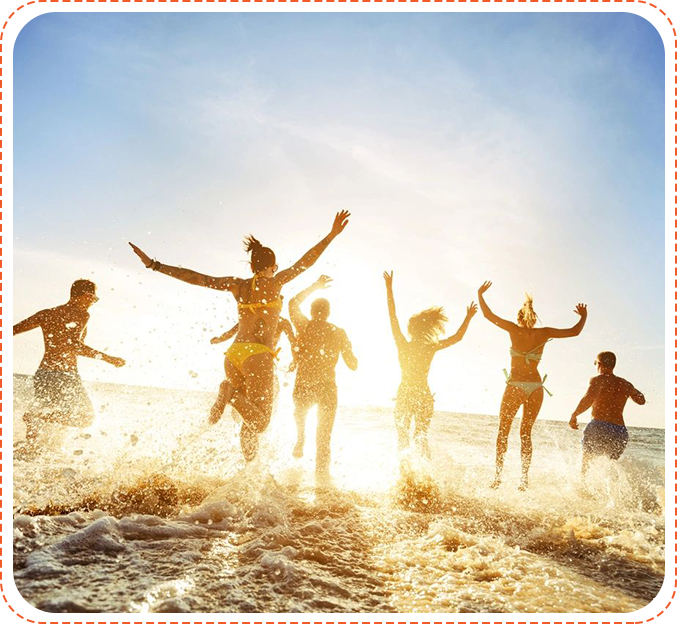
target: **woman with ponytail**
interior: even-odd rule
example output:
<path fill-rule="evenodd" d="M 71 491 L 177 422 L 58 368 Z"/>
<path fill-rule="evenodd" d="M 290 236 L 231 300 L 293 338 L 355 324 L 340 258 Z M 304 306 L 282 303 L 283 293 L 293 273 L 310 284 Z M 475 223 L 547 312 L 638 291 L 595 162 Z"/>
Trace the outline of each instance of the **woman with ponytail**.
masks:
<path fill-rule="evenodd" d="M 164 264 L 152 259 L 139 248 L 130 243 L 133 250 L 147 268 L 191 284 L 212 289 L 231 292 L 237 301 L 239 321 L 236 339 L 226 353 L 225 367 L 227 379 L 221 384 L 217 400 L 212 408 L 209 420 L 212 424 L 219 420 L 227 404 L 231 403 L 244 419 L 240 433 L 242 451 L 246 461 L 254 460 L 258 450 L 258 437 L 268 426 L 272 415 L 275 369 L 274 358 L 278 321 L 282 306 L 281 288 L 313 265 L 331 242 L 346 228 L 350 214 L 347 210 L 336 214 L 330 233 L 292 266 L 279 272 L 274 252 L 251 235 L 244 239 L 245 249 L 250 255 L 250 264 L 253 274 L 253 278 L 214 277 L 183 268 Z"/>
<path fill-rule="evenodd" d="M 506 386 L 500 408 L 500 417 L 496 448 L 496 470 L 492 488 L 497 488 L 500 484 L 509 433 L 516 413 L 522 406 L 523 412 L 520 430 L 522 471 L 519 489 L 523 491 L 528 487 L 528 476 L 532 455 L 531 431 L 541 408 L 544 396 L 544 382 L 547 375 L 541 378 L 538 367 L 546 343 L 555 338 L 565 338 L 580 335 L 587 318 L 587 305 L 579 303 L 573 311 L 581 317 L 572 328 L 560 329 L 548 327 L 535 328 L 538 318 L 534 310 L 532 297 L 527 294 L 525 302 L 517 315 L 517 323 L 510 322 L 497 316 L 492 312 L 484 299 L 484 294 L 491 286 L 493 282 L 485 281 L 478 291 L 479 304 L 483 314 L 488 320 L 509 333 L 511 341 L 510 353 L 511 357 L 511 368 L 509 373 L 504 369 L 506 380 Z"/>
<path fill-rule="evenodd" d="M 443 339 L 439 339 L 447 319 L 441 307 L 433 307 L 412 316 L 409 320 L 407 329 L 411 340 L 407 340 L 401 331 L 396 313 L 393 289 L 393 272 L 384 272 L 388 307 L 391 329 L 397 348 L 402 377 L 396 398 L 395 417 L 398 436 L 398 450 L 401 451 L 409 447 L 411 423 L 414 422 L 414 440 L 420 451 L 426 458 L 430 456 L 427 437 L 429 428 L 434 411 L 434 399 L 428 384 L 428 376 L 432 361 L 436 353 L 459 342 L 464 336 L 471 320 L 478 308 L 473 301 L 467 308 L 465 318 L 455 334 Z"/>

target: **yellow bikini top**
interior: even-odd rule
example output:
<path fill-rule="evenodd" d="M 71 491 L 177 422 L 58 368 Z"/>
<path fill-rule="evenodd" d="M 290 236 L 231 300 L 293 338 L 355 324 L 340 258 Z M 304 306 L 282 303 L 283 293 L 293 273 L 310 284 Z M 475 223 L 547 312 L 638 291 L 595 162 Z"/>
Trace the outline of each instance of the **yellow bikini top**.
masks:
<path fill-rule="evenodd" d="M 260 302 L 246 303 L 238 302 L 238 309 L 243 310 L 245 309 L 250 310 L 254 310 L 263 308 L 267 308 L 279 310 L 282 310 L 283 306 L 283 299 L 281 297 L 275 300 L 267 302 Z M 255 274 L 252 280 L 252 284 L 251 289 L 253 294 L 256 287 L 256 281 L 260 274 Z"/>

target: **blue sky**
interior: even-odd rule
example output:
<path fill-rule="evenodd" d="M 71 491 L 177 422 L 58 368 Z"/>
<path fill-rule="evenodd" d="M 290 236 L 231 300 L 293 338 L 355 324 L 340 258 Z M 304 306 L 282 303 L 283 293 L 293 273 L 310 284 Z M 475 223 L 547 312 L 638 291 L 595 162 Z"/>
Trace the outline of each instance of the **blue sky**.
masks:
<path fill-rule="evenodd" d="M 351 225 L 315 268 L 289 287 L 288 297 L 324 272 L 336 277 L 331 295 L 336 322 L 345 326 L 362 361 L 359 375 L 340 374 L 347 395 L 362 403 L 389 404 L 398 383 L 397 361 L 385 320 L 381 271 L 394 268 L 400 321 L 429 304 L 445 305 L 453 331 L 484 278 L 495 282 L 487 298 L 497 313 L 512 319 L 526 289 L 534 294 L 536 310 L 546 325 L 567 326 L 577 321 L 571 311 L 578 301 L 588 302 L 591 320 L 580 338 L 549 345 L 542 366 L 556 395 L 543 409 L 543 417 L 567 418 L 589 379 L 595 352 L 608 348 L 618 351 L 620 371 L 650 396 L 650 406 L 632 411 L 631 424 L 661 424 L 664 398 L 664 49 L 659 35 L 649 23 L 633 14 L 483 14 L 461 13 L 407 14 L 264 14 L 52 13 L 34 19 L 21 31 L 15 46 L 15 320 L 63 300 L 73 278 L 94 277 L 103 294 L 92 315 L 89 343 L 129 358 L 128 369 L 112 370 L 97 362 L 82 362 L 83 377 L 128 382 L 142 378 L 156 384 L 211 388 L 220 380 L 222 352 L 207 341 L 236 318 L 232 300 L 144 272 L 125 244 L 130 239 L 161 260 L 220 275 L 248 275 L 239 240 L 251 231 L 277 251 L 282 264 L 292 261 L 327 232 L 334 212 L 347 206 L 354 214 Z M 506 336 L 478 316 L 463 343 L 439 356 L 430 377 L 440 408 L 495 413 L 503 389 L 501 369 L 508 364 Z M 39 358 L 39 336 L 15 338 L 15 365 L 18 372 L 32 372 Z"/>

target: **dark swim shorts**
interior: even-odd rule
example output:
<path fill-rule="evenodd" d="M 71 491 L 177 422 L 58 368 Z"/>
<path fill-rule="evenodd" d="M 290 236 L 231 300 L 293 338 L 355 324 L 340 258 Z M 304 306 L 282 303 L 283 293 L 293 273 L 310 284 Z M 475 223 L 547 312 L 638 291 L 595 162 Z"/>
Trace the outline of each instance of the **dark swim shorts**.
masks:
<path fill-rule="evenodd" d="M 599 420 L 592 420 L 586 427 L 584 431 L 582 440 L 584 452 L 595 455 L 605 455 L 612 459 L 619 459 L 623 453 L 627 445 L 629 438 L 627 427 Z"/>
<path fill-rule="evenodd" d="M 34 394 L 34 400 L 32 408 L 26 416 L 67 426 L 82 427 L 90 426 L 94 420 L 94 412 L 93 407 L 77 372 L 44 370 L 40 369 L 33 376 Z"/>

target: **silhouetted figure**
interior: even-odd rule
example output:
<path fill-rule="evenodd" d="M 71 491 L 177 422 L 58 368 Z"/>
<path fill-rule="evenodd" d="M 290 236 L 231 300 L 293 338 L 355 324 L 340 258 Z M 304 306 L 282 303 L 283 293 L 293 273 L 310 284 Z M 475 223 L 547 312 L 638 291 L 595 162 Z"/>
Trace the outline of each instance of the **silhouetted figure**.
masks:
<path fill-rule="evenodd" d="M 599 375 L 591 379 L 586 393 L 574 411 L 569 422 L 571 428 L 578 429 L 577 417 L 592 406 L 592 419 L 585 428 L 583 435 L 582 474 L 585 478 L 591 459 L 597 455 L 603 455 L 615 460 L 619 459 L 628 443 L 629 435 L 624 422 L 623 411 L 627 400 L 631 399 L 641 406 L 647 402 L 644 396 L 630 382 L 613 374 L 616 363 L 616 354 L 607 351 L 598 354 L 595 362 Z"/>
<path fill-rule="evenodd" d="M 227 401 L 229 390 L 229 384 L 226 379 L 225 383 L 220 384 L 217 398 L 210 412 L 209 423 L 214 424 L 219 421 L 224 412 Z M 275 337 L 274 344 L 277 347 L 282 334 L 286 335 L 291 348 L 292 356 L 295 354 L 296 342 L 292 326 L 289 320 L 279 316 L 277 332 Z M 218 344 L 229 340 L 237 335 L 239 328 L 239 324 L 236 324 L 223 334 L 211 339 L 211 344 Z M 274 378 L 274 397 L 277 397 L 279 390 L 279 381 L 276 375 Z M 280 350 L 278 347 L 275 351 L 276 358 Z M 224 369 L 226 366 L 227 357 L 224 361 Z"/>
<path fill-rule="evenodd" d="M 448 320 L 440 306 L 425 310 L 411 317 L 408 324 L 408 332 L 411 340 L 407 341 L 400 328 L 396 313 L 392 284 L 393 280 L 393 272 L 384 272 L 391 329 L 397 347 L 402 376 L 396 399 L 395 416 L 398 435 L 398 447 L 400 451 L 408 447 L 410 443 L 410 431 L 412 418 L 414 422 L 414 440 L 424 457 L 430 457 L 427 436 L 434 410 L 434 399 L 428 384 L 428 375 L 433 358 L 437 352 L 460 342 L 466 332 L 472 318 L 478 310 L 473 301 L 468 307 L 465 318 L 455 334 L 443 339 L 437 338 L 444 332 L 444 325 Z"/>
<path fill-rule="evenodd" d="M 82 384 L 77 367 L 77 356 L 99 359 L 120 368 L 126 363 L 122 358 L 114 357 L 86 346 L 84 341 L 90 316 L 88 309 L 98 300 L 95 283 L 81 278 L 71 285 L 69 302 L 53 308 L 42 310 L 13 326 L 13 336 L 37 328 L 42 329 L 44 344 L 44 355 L 33 378 L 34 390 L 34 402 L 31 410 L 22 415 L 26 426 L 26 455 L 37 452 L 36 441 L 42 423 L 49 422 L 67 426 L 86 427 L 92 424 L 94 417 L 93 407 Z"/>
<path fill-rule="evenodd" d="M 274 359 L 274 342 L 277 331 L 278 320 L 283 304 L 280 292 L 283 286 L 314 264 L 326 248 L 346 227 L 350 215 L 346 210 L 336 214 L 330 233 L 291 267 L 278 272 L 275 255 L 271 249 L 263 246 L 254 236 L 245 238 L 245 250 L 251 254 L 250 264 L 254 277 L 249 279 L 233 277 L 213 277 L 188 269 L 164 264 L 152 259 L 139 248 L 131 243 L 131 247 L 147 268 L 194 285 L 232 293 L 238 304 L 239 323 L 237 336 L 226 354 L 226 368 L 227 380 L 224 387 L 224 404 L 231 403 L 244 419 L 240 434 L 242 451 L 246 461 L 254 460 L 258 450 L 258 435 L 267 429 L 272 413 L 275 370 Z"/>
<path fill-rule="evenodd" d="M 499 317 L 492 312 L 484 299 L 484 294 L 491 286 L 493 282 L 485 281 L 478 291 L 480 308 L 488 320 L 509 333 L 511 341 L 510 353 L 511 357 L 511 368 L 509 374 L 504 370 L 506 377 L 506 386 L 500 408 L 500 417 L 496 451 L 496 474 L 491 487 L 495 488 L 500 485 L 508 438 L 513 420 L 519 408 L 524 407 L 520 429 L 522 473 L 519 489 L 524 491 L 528 486 L 528 476 L 532 455 L 531 431 L 542 406 L 544 395 L 543 383 L 547 375 L 542 380 L 538 369 L 538 364 L 542 357 L 545 344 L 552 339 L 572 337 L 580 334 L 587 320 L 587 306 L 579 303 L 574 310 L 581 318 L 573 327 L 565 329 L 546 327 L 536 328 L 537 316 L 533 308 L 533 299 L 528 295 L 522 307 L 518 312 L 516 324 Z"/>
<path fill-rule="evenodd" d="M 321 276 L 315 283 L 292 298 L 289 303 L 290 317 L 297 331 L 297 351 L 295 359 L 297 366 L 297 372 L 293 395 L 295 409 L 294 414 L 297 427 L 297 441 L 293 453 L 294 457 L 302 457 L 305 440 L 305 426 L 307 414 L 313 406 L 317 405 L 316 460 L 316 472 L 321 475 L 327 475 L 329 469 L 331 436 L 337 408 L 337 389 L 335 377 L 335 368 L 341 355 L 347 367 L 353 371 L 357 369 L 358 362 L 352 350 L 351 344 L 344 330 L 328 322 L 330 311 L 330 304 L 325 298 L 318 298 L 312 302 L 310 320 L 301 312 L 300 306 L 315 290 L 327 288 L 332 280 L 326 276 Z"/>

